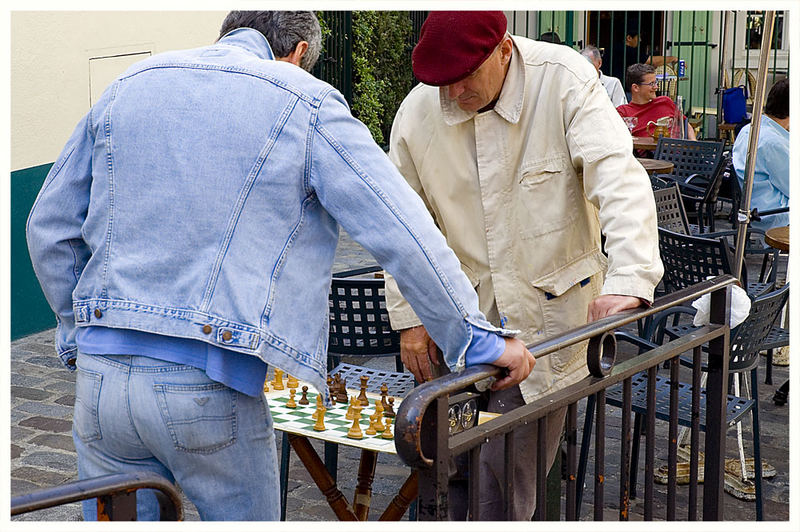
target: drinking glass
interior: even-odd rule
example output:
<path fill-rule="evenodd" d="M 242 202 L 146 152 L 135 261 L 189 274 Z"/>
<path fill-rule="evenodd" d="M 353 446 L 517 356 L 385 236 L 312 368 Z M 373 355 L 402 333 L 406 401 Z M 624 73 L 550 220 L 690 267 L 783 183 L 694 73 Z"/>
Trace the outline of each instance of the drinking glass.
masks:
<path fill-rule="evenodd" d="M 627 127 L 631 133 L 632 135 L 633 130 L 634 130 L 638 123 L 638 117 L 632 116 L 628 116 L 630 117 L 623 117 L 623 119 Z"/>

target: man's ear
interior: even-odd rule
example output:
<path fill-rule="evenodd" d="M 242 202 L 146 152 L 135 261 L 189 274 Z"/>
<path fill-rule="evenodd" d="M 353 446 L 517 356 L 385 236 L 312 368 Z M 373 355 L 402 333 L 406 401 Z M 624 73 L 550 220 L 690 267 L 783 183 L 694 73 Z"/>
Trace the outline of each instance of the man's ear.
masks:
<path fill-rule="evenodd" d="M 277 60 L 288 62 L 293 64 L 299 67 L 302 58 L 305 54 L 309 46 L 307 41 L 299 41 L 294 50 L 288 55 L 284 57 L 277 58 Z"/>

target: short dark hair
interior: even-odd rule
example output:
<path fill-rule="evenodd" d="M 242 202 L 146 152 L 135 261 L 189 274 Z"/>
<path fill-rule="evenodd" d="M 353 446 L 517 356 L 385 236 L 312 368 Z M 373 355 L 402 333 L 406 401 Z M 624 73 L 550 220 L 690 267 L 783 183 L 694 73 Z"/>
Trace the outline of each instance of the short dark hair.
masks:
<path fill-rule="evenodd" d="M 626 71 L 626 86 L 628 91 L 630 91 L 632 84 L 641 84 L 642 81 L 645 75 L 655 73 L 655 69 L 651 64 L 636 63 L 629 66 Z"/>
<path fill-rule="evenodd" d="M 308 42 L 308 48 L 299 65 L 305 70 L 310 71 L 318 59 L 321 49 L 321 31 L 318 19 L 313 11 L 231 11 L 222 23 L 219 38 L 235 29 L 245 27 L 255 29 L 265 36 L 275 56 L 279 58 L 286 57 L 294 51 L 298 43 L 302 41 Z"/>
<path fill-rule="evenodd" d="M 557 33 L 552 31 L 550 32 L 546 32 L 541 34 L 539 38 L 540 41 L 548 42 L 558 44 L 562 44 L 561 40 Z"/>
<path fill-rule="evenodd" d="M 773 117 L 780 119 L 789 118 L 789 77 L 777 81 L 769 91 L 764 109 L 764 113 Z"/>

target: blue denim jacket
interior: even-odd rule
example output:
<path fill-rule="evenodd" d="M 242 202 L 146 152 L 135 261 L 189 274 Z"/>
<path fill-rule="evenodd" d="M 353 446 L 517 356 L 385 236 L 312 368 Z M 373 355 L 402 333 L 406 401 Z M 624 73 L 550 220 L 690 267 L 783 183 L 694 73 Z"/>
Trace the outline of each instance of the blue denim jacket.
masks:
<path fill-rule="evenodd" d="M 238 28 L 211 46 L 160 54 L 135 64 L 113 82 L 76 128 L 45 181 L 28 219 L 28 245 L 35 271 L 58 320 L 57 351 L 67 367 L 74 366 L 76 327 L 99 325 L 199 340 L 255 356 L 325 390 L 329 283 L 340 224 L 392 274 L 453 369 L 461 369 L 473 326 L 509 334 L 490 325 L 478 309 L 477 295 L 417 194 L 409 187 L 360 121 L 353 118 L 341 93 L 296 66 L 274 60 L 267 41 L 258 31 Z"/>

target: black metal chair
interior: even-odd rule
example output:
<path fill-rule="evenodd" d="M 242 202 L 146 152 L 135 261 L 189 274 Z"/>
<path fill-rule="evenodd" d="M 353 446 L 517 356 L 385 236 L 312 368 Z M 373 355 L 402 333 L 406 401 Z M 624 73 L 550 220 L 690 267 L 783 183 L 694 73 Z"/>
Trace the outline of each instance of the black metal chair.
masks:
<path fill-rule="evenodd" d="M 758 297 L 753 303 L 747 319 L 730 332 L 729 373 L 750 373 L 751 398 L 728 394 L 726 408 L 726 423 L 729 428 L 741 421 L 748 412 L 752 416 L 756 508 L 757 520 L 763 520 L 762 474 L 758 408 L 758 382 L 757 371 L 760 351 L 764 349 L 766 339 L 788 298 L 789 294 L 788 284 L 778 290 Z M 632 409 L 635 414 L 630 473 L 631 498 L 635 497 L 638 458 L 640 445 L 640 438 L 647 409 L 647 396 L 648 380 L 646 372 L 634 377 L 632 384 Z M 677 376 L 677 370 L 668 378 L 656 375 L 655 384 L 655 418 L 670 421 L 670 394 L 673 383 L 672 376 Z M 692 405 L 692 385 L 675 380 L 678 398 L 677 413 L 677 424 L 691 428 L 693 418 Z M 595 402 L 590 401 L 587 406 L 579 469 L 579 488 L 585 474 L 589 436 L 591 432 Z M 617 332 L 617 339 L 630 342 L 642 349 L 652 349 L 658 347 L 658 343 L 623 332 Z M 623 405 L 623 391 L 621 385 L 606 390 L 606 404 L 620 409 Z M 705 432 L 705 389 L 700 387 L 699 429 Z M 673 328 L 667 335 L 673 338 L 678 335 Z M 690 329 L 676 331 L 687 335 Z M 694 359 L 686 362 L 694 366 Z"/>
<path fill-rule="evenodd" d="M 667 293 L 682 289 L 705 280 L 710 277 L 733 273 L 733 258 L 728 244 L 724 237 L 708 238 L 677 233 L 660 227 L 658 230 L 660 254 L 665 270 L 663 280 Z M 746 268 L 742 267 L 742 282 L 751 298 L 767 292 L 774 286 L 774 282 L 748 281 Z"/>
<path fill-rule="evenodd" d="M 659 175 L 659 177 L 683 184 L 689 179 L 704 178 L 710 182 L 712 177 L 719 169 L 723 154 L 724 143 L 715 141 L 698 141 L 661 137 L 658 141 L 654 155 L 654 159 L 667 161 L 675 164 L 671 174 Z"/>
<path fill-rule="evenodd" d="M 736 229 L 720 231 L 704 232 L 703 227 L 696 224 L 690 224 L 683 201 L 684 197 L 681 193 L 677 182 L 667 185 L 652 189 L 656 203 L 657 219 L 658 226 L 679 234 L 698 236 L 707 238 L 732 237 L 729 246 L 732 250 L 735 245 L 735 238 L 738 234 Z M 763 248 L 753 240 L 754 235 L 764 235 L 762 230 L 750 227 L 747 233 L 747 243 L 745 249 L 745 256 L 757 254 L 763 256 L 761 271 L 758 282 L 773 282 L 778 271 L 774 266 L 780 251 L 773 248 Z M 767 270 L 770 263 L 774 265 L 772 269 Z"/>
<path fill-rule="evenodd" d="M 380 385 L 388 379 L 394 383 L 390 391 L 393 396 L 403 396 L 415 386 L 412 374 L 405 374 L 400 354 L 399 333 L 391 329 L 385 299 L 384 279 L 373 275 L 382 269 L 378 266 L 374 266 L 333 274 L 329 302 L 328 372 L 332 376 L 339 372 L 355 387 L 361 374 L 370 376 L 367 386 L 367 392 L 380 393 Z M 281 504 L 281 519 L 285 520 L 290 455 L 288 433 L 284 432 L 282 437 L 280 475 Z M 343 356 L 367 358 L 395 356 L 395 373 L 341 363 Z M 338 444 L 324 441 L 324 462 L 331 476 L 336 481 L 338 465 Z"/>
<path fill-rule="evenodd" d="M 395 356 L 395 370 L 401 374 L 404 370 L 400 354 L 400 346 L 399 333 L 391 328 L 386 307 L 383 278 L 361 277 L 381 270 L 378 266 L 338 273 L 333 276 L 329 298 L 330 315 L 328 349 L 328 370 L 332 369 L 340 363 L 342 356 L 357 357 L 371 357 Z"/>

